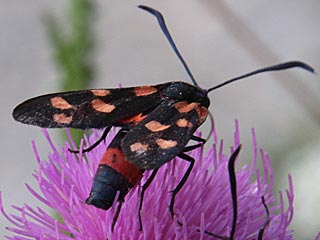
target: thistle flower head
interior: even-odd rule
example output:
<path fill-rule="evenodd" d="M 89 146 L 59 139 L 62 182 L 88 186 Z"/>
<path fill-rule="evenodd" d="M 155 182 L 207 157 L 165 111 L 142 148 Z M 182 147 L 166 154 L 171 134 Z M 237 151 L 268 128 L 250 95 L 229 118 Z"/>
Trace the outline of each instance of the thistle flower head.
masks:
<path fill-rule="evenodd" d="M 75 147 L 71 141 L 71 147 L 68 143 L 63 147 L 56 147 L 49 136 L 47 131 L 43 130 L 45 136 L 51 147 L 52 151 L 45 161 L 40 160 L 35 143 L 32 144 L 39 167 L 33 175 L 39 186 L 40 192 L 35 191 L 30 185 L 26 184 L 27 189 L 41 202 L 56 211 L 62 218 L 63 222 L 59 221 L 40 208 L 34 208 L 26 204 L 22 207 L 12 206 L 18 214 L 9 216 L 4 209 L 1 197 L 0 202 L 2 214 L 11 222 L 12 226 L 7 228 L 13 235 L 5 238 L 18 240 L 27 239 L 77 239 L 81 240 L 96 239 L 215 239 L 204 232 L 208 231 L 220 236 L 229 236 L 233 217 L 229 177 L 227 168 L 230 152 L 223 149 L 223 141 L 215 142 L 205 155 L 201 147 L 189 153 L 196 161 L 193 169 L 187 181 L 175 199 L 175 219 L 171 218 L 168 208 L 171 195 L 170 191 L 174 189 L 183 176 L 188 166 L 188 162 L 176 158 L 160 168 L 155 179 L 146 191 L 141 213 L 143 230 L 139 231 L 138 209 L 140 190 L 140 185 L 133 188 L 125 198 L 121 211 L 113 232 L 111 226 L 117 203 L 107 211 L 84 204 L 90 192 L 93 177 L 96 171 L 100 159 L 115 134 L 115 130 L 109 134 L 106 141 L 91 151 L 82 155 L 72 153 L 67 149 Z M 280 202 L 277 203 L 273 195 L 273 176 L 270 158 L 262 149 L 258 150 L 253 131 L 254 154 L 251 165 L 243 165 L 241 169 L 236 172 L 237 184 L 238 220 L 236 226 L 235 239 L 257 239 L 259 230 L 266 222 L 266 210 L 261 199 L 263 195 L 270 212 L 269 217 L 270 222 L 264 232 L 263 239 L 293 239 L 293 230 L 288 229 L 293 216 L 293 187 L 291 175 L 289 178 L 289 188 L 284 194 L 280 192 Z M 92 135 L 84 140 L 87 146 L 92 145 L 98 137 L 99 133 L 95 130 Z M 234 148 L 239 145 L 239 130 L 236 124 Z M 257 168 L 258 155 L 261 155 L 262 171 Z M 147 180 L 151 173 L 147 171 L 141 181 L 141 185 Z M 241 165 L 241 154 L 237 162 L 237 166 Z"/>

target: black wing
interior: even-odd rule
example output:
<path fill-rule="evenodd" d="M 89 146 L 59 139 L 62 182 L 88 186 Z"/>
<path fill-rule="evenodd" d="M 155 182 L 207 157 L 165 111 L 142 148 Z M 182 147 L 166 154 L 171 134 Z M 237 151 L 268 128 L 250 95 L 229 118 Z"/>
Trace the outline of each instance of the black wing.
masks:
<path fill-rule="evenodd" d="M 169 161 L 183 151 L 183 150 L 195 131 L 205 120 L 208 114 L 208 109 L 195 102 L 191 103 L 184 102 L 163 101 L 151 112 L 148 115 L 141 123 L 130 129 L 122 141 L 122 149 L 127 159 L 137 165 L 141 169 L 154 169 L 158 168 L 164 163 Z"/>
<path fill-rule="evenodd" d="M 101 128 L 114 125 L 121 124 L 121 120 L 131 117 L 143 112 L 153 110 L 161 101 L 161 89 L 166 88 L 169 83 L 152 86 L 146 86 L 126 88 L 116 89 L 97 89 L 49 94 L 40 96 L 27 100 L 16 107 L 13 112 L 14 119 L 20 122 L 46 128 L 61 128 L 66 127 L 83 129 L 92 128 Z"/>

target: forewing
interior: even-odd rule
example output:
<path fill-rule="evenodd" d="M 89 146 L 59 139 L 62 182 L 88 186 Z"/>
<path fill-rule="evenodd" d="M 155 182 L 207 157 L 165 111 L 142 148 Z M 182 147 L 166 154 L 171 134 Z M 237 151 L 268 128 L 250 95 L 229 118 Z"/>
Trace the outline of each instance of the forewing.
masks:
<path fill-rule="evenodd" d="M 164 163 L 169 161 L 183 151 L 184 148 L 197 128 L 201 125 L 206 118 L 208 113 L 207 108 L 203 107 L 198 103 L 177 102 L 175 103 L 163 101 L 140 123 L 136 126 L 130 129 L 122 141 L 122 149 L 127 159 L 137 165 L 141 169 L 154 169 L 158 168 Z"/>
<path fill-rule="evenodd" d="M 114 125 L 121 122 L 121 120 L 131 117 L 145 111 L 149 111 L 158 105 L 161 100 L 160 95 L 160 90 L 167 85 L 162 83 L 161 85 L 114 89 L 97 89 L 59 93 L 50 94 L 44 95 L 27 100 L 16 107 L 13 112 L 14 119 L 20 122 L 46 128 L 59 128 L 66 127 L 83 129 L 92 128 L 101 128 Z"/>

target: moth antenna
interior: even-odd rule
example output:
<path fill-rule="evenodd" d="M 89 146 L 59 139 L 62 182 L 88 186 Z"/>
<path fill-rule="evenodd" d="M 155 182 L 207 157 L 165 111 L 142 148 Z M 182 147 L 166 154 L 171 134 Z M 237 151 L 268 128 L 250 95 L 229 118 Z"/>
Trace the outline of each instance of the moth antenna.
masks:
<path fill-rule="evenodd" d="M 161 29 L 168 41 L 170 45 L 181 62 L 185 69 L 192 82 L 195 86 L 199 86 L 198 85 L 194 78 L 192 73 L 191 72 L 184 59 L 180 53 L 173 39 L 170 34 L 165 22 L 163 15 L 158 11 L 154 9 L 147 6 L 141 5 L 138 6 L 138 7 L 150 13 L 156 17 L 160 26 Z"/>
<path fill-rule="evenodd" d="M 208 89 L 207 92 L 209 92 L 222 87 L 231 83 L 248 77 L 265 72 L 274 71 L 278 71 L 292 68 L 297 67 L 301 68 L 305 70 L 314 74 L 317 74 L 315 70 L 310 66 L 305 63 L 298 61 L 288 61 L 290 62 L 279 63 L 281 64 L 274 65 L 267 67 L 262 68 L 245 74 L 231 79 L 224 82 L 213 87 Z"/>

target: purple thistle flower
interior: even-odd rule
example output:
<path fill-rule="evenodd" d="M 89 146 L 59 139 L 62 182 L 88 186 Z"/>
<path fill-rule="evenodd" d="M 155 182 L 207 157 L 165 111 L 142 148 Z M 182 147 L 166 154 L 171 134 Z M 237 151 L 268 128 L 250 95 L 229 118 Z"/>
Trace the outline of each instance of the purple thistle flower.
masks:
<path fill-rule="evenodd" d="M 43 130 L 44 134 L 52 148 L 52 152 L 46 161 L 41 161 L 34 143 L 33 147 L 39 167 L 34 176 L 39 186 L 41 193 L 36 192 L 30 185 L 26 184 L 27 188 L 39 201 L 55 210 L 63 219 L 63 223 L 58 221 L 40 208 L 33 208 L 27 204 L 22 207 L 12 206 L 18 211 L 18 215 L 9 215 L 5 212 L 0 194 L 0 205 L 2 214 L 12 223 L 13 227 L 6 228 L 14 234 L 5 238 L 18 240 L 27 239 L 77 239 L 81 240 L 96 239 L 100 240 L 113 239 L 216 239 L 204 233 L 205 229 L 219 236 L 229 236 L 232 220 L 232 207 L 229 178 L 227 166 L 230 155 L 223 153 L 223 141 L 217 142 L 217 138 L 214 133 L 215 143 L 204 157 L 203 149 L 195 149 L 189 154 L 197 160 L 191 174 L 185 185 L 176 197 L 175 206 L 176 217 L 172 221 L 168 208 L 171 196 L 170 192 L 177 184 L 183 175 L 188 165 L 180 159 L 173 160 L 161 167 L 155 179 L 146 191 L 142 209 L 142 217 L 143 231 L 139 231 L 138 210 L 140 186 L 136 186 L 126 197 L 113 232 L 111 230 L 111 224 L 117 204 L 107 211 L 85 204 L 85 200 L 89 195 L 94 175 L 101 157 L 115 135 L 115 131 L 111 131 L 106 140 L 93 150 L 83 155 L 70 153 L 68 144 L 57 149 L 52 142 L 47 131 Z M 288 229 L 293 216 L 293 182 L 289 174 L 289 188 L 284 195 L 280 191 L 280 203 L 276 203 L 273 193 L 273 179 L 272 168 L 269 156 L 261 149 L 259 150 L 262 162 L 262 173 L 257 167 L 258 149 L 254 132 L 252 130 L 254 150 L 253 159 L 251 165 L 244 165 L 236 174 L 237 179 L 238 219 L 236 227 L 235 239 L 257 239 L 259 230 L 266 221 L 266 211 L 261 199 L 263 195 L 270 212 L 270 222 L 265 230 L 263 239 L 293 239 L 293 230 Z M 85 139 L 86 145 L 92 145 L 100 134 L 95 131 L 90 137 Z M 239 129 L 236 121 L 234 143 L 234 148 L 239 145 Z M 146 171 L 141 183 L 145 182 L 150 173 Z M 75 147 L 71 140 L 71 148 Z M 182 226 L 178 224 L 177 219 L 181 222 Z M 237 162 L 241 162 L 241 155 Z"/>

